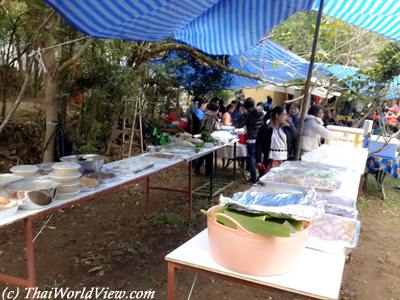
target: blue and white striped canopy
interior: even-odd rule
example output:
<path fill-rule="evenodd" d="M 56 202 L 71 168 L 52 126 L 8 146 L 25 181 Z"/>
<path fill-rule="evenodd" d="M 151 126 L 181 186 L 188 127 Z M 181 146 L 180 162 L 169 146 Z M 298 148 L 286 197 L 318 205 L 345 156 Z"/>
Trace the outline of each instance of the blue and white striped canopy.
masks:
<path fill-rule="evenodd" d="M 98 38 L 107 38 L 138 41 L 157 41 L 173 37 L 207 53 L 215 55 L 224 54 L 234 55 L 243 52 L 249 48 L 255 46 L 258 41 L 267 34 L 277 25 L 296 12 L 311 9 L 314 0 L 98 0 L 94 1 L 78 0 L 44 0 L 53 7 L 71 24 L 76 28 L 87 35 Z"/>
<path fill-rule="evenodd" d="M 376 32 L 394 40 L 400 41 L 400 0 L 325 0 L 324 5 L 323 13 L 332 17 L 340 19 L 354 25 Z M 313 6 L 313 9 L 318 10 L 319 4 L 319 0 L 316 0 Z"/>

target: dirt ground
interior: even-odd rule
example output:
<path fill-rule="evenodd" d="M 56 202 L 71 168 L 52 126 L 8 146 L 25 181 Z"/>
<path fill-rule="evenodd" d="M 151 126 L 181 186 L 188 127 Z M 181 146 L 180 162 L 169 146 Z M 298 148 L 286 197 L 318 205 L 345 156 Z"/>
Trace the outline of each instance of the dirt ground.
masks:
<path fill-rule="evenodd" d="M 68 287 L 76 289 L 83 287 L 101 286 L 121 290 L 155 290 L 155 299 L 166 299 L 166 270 L 165 255 L 205 228 L 205 218 L 198 213 L 200 209 L 209 207 L 207 199 L 194 198 L 194 209 L 198 215 L 190 224 L 186 222 L 186 200 L 184 196 L 166 192 L 152 191 L 151 206 L 155 216 L 149 219 L 144 218 L 143 186 L 140 184 L 89 203 L 85 204 L 54 214 L 35 242 L 38 284 L 41 289 L 53 287 Z M 386 180 L 388 199 L 383 202 L 377 187 L 371 177 L 365 192 L 359 202 L 360 218 L 362 222 L 362 232 L 358 247 L 354 250 L 351 261 L 346 264 L 341 293 L 342 299 L 400 299 L 400 256 L 398 251 L 400 243 L 400 192 L 394 191 L 391 187 L 400 181 Z M 272 293 L 206 277 L 199 276 L 193 290 L 191 299 L 302 299 L 290 295 Z M 22 224 L 18 223 L 12 226 L 0 229 L 0 272 L 16 275 L 25 275 Z M 185 180 L 186 170 L 178 168 L 162 174 L 154 179 L 159 185 L 178 186 Z M 195 275 L 187 272 L 177 272 L 177 299 L 187 299 Z M 230 194 L 248 187 L 238 180 L 238 184 L 228 190 L 225 194 Z M 47 218 L 36 221 L 35 226 L 36 232 L 45 224 Z M 196 176 L 193 184 L 198 184 L 207 179 L 203 176 Z M 219 173 L 219 176 L 225 177 L 231 174 Z M 0 292 L 6 286 L 0 284 Z"/>

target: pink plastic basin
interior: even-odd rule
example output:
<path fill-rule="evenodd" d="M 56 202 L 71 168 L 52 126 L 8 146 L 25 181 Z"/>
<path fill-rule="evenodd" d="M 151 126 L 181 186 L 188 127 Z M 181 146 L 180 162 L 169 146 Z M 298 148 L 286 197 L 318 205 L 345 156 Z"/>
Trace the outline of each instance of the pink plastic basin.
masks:
<path fill-rule="evenodd" d="M 212 258 L 219 264 L 228 269 L 244 274 L 262 276 L 276 275 L 286 273 L 290 271 L 296 263 L 304 248 L 308 235 L 310 223 L 305 221 L 306 228 L 305 229 L 287 237 L 262 236 L 248 231 L 232 218 L 224 214 L 217 213 L 214 217 L 208 217 L 207 223 L 208 227 L 209 244 Z M 236 224 L 236 229 L 230 228 L 217 222 L 216 217 L 218 215 L 227 218 Z M 212 213 L 218 206 L 209 208 L 208 212 Z"/>

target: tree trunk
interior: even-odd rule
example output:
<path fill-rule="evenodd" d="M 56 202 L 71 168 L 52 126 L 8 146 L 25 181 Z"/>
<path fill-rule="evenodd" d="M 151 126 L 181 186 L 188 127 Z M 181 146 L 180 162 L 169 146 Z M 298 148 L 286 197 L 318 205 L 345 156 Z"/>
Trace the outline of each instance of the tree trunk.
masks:
<path fill-rule="evenodd" d="M 46 129 L 45 134 L 44 145 L 43 162 L 52 162 L 56 160 L 55 153 L 55 146 L 56 130 L 56 126 L 59 120 L 58 115 L 58 103 L 59 83 L 58 76 L 52 76 L 48 75 L 46 79 L 45 94 L 46 120 Z"/>
<path fill-rule="evenodd" d="M 2 98 L 1 105 L 2 103 L 0 115 L 0 120 L 5 120 L 7 101 L 7 76 L 8 66 L 4 66 L 4 70 L 0 70 L 1 74 L 0 72 L 0 79 L 2 83 L 2 89 L 1 87 L 2 94 Z"/>

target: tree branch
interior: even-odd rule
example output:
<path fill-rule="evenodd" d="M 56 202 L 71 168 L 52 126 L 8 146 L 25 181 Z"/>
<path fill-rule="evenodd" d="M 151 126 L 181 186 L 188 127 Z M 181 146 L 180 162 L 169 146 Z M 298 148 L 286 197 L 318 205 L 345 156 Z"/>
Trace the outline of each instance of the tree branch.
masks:
<path fill-rule="evenodd" d="M 15 112 L 19 106 L 21 102 L 29 81 L 30 77 L 31 68 L 33 63 L 33 58 L 31 58 L 27 63 L 26 74 L 25 72 L 24 80 L 19 93 L 11 109 L 0 126 L 0 133 L 2 132 Z M 48 17 L 45 20 L 38 28 L 35 33 L 32 45 L 35 45 L 37 39 L 41 30 L 43 29 L 53 16 L 54 16 L 55 12 L 56 11 L 52 10 Z"/>
<path fill-rule="evenodd" d="M 17 98 L 13 105 L 11 109 L 0 126 L 0 133 L 3 131 L 10 119 L 17 109 L 21 102 L 29 81 L 31 67 L 34 59 L 30 59 L 29 65 L 27 67 L 23 83 Z"/>
<path fill-rule="evenodd" d="M 260 77 L 256 75 L 243 72 L 231 67 L 227 66 L 220 62 L 215 60 L 204 54 L 203 54 L 189 46 L 188 45 L 171 43 L 157 43 L 147 51 L 144 51 L 142 56 L 139 61 L 139 64 L 149 59 L 157 56 L 161 53 L 167 51 L 175 50 L 176 51 L 181 51 L 185 52 L 189 54 L 199 63 L 207 67 L 215 67 L 227 72 L 240 76 L 245 77 L 272 84 L 275 84 L 267 81 Z"/>
<path fill-rule="evenodd" d="M 80 48 L 78 52 L 72 57 L 67 61 L 62 64 L 57 70 L 57 72 L 62 72 L 66 69 L 82 56 L 83 54 L 93 41 L 93 39 L 88 39 Z"/>

